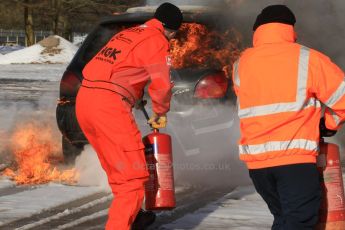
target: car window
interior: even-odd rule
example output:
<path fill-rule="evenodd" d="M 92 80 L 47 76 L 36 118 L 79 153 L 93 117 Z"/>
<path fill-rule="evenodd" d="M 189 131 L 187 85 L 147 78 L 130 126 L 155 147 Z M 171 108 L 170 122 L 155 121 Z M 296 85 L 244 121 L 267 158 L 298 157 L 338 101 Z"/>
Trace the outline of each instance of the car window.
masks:
<path fill-rule="evenodd" d="M 97 54 L 97 53 L 113 36 L 114 35 L 122 30 L 131 26 L 133 26 L 133 24 L 120 24 L 122 25 L 116 24 L 112 24 L 108 23 L 110 24 L 101 25 L 94 31 L 89 40 L 84 52 L 81 56 L 82 61 L 87 63 L 88 61 L 92 59 L 93 56 Z"/>

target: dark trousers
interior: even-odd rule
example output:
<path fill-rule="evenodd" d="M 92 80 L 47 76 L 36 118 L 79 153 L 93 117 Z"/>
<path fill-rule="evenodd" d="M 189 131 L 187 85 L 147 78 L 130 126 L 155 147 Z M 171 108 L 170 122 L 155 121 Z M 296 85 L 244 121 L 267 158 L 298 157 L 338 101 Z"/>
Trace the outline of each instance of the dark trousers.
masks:
<path fill-rule="evenodd" d="M 316 165 L 309 163 L 304 164 L 298 164 L 274 167 L 259 169 L 249 170 L 249 173 L 252 180 L 257 191 L 265 201 L 274 217 L 274 221 L 272 226 L 272 230 L 312 230 L 318 222 L 318 212 L 320 207 L 321 197 L 320 177 Z"/>

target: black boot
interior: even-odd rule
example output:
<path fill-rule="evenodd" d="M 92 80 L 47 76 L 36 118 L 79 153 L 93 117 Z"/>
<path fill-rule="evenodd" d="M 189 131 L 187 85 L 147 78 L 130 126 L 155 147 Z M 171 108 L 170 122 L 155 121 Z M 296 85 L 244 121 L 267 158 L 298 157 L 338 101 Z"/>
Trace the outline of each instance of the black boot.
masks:
<path fill-rule="evenodd" d="M 155 221 L 156 216 L 154 212 L 150 211 L 145 211 L 141 209 L 140 209 L 132 225 L 131 230 L 143 230 L 145 229 Z"/>

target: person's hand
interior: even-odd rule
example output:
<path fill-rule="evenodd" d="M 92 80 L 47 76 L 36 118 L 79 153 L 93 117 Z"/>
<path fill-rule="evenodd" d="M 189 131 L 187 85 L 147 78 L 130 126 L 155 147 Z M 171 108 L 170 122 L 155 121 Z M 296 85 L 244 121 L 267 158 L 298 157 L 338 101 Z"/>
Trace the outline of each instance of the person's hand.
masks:
<path fill-rule="evenodd" d="M 165 128 L 167 124 L 167 117 L 164 113 L 164 115 L 159 115 L 155 113 L 154 113 L 150 119 L 148 120 L 148 124 L 150 124 L 152 128 L 156 129 Z"/>
<path fill-rule="evenodd" d="M 334 136 L 337 132 L 337 130 L 332 130 L 327 128 L 325 124 L 325 120 L 323 116 L 320 120 L 319 127 L 320 133 L 320 137 L 329 137 Z"/>

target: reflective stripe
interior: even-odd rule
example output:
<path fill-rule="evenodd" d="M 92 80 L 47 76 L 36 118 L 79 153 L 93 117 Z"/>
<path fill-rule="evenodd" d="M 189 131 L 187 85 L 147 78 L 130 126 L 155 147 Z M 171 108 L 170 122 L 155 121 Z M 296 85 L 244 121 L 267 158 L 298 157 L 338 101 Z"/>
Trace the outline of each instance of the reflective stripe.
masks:
<path fill-rule="evenodd" d="M 310 52 L 309 49 L 303 46 L 302 45 L 300 52 L 299 62 L 298 69 L 298 80 L 297 89 L 296 102 L 299 103 L 303 103 L 306 99 L 307 98 L 306 96 L 308 76 L 309 60 L 309 56 Z"/>
<path fill-rule="evenodd" d="M 318 142 L 310 140 L 302 139 L 293 139 L 295 140 L 287 141 L 275 141 L 267 142 L 263 144 L 251 145 L 240 145 L 239 148 L 239 153 L 242 154 L 260 154 L 275 151 L 282 151 L 294 149 L 300 149 L 312 151 L 317 151 L 319 147 Z"/>
<path fill-rule="evenodd" d="M 326 102 L 325 104 L 329 107 L 331 107 L 337 103 L 345 94 L 345 83 L 343 80 L 337 89 L 330 97 Z"/>
<path fill-rule="evenodd" d="M 281 103 L 273 104 L 262 106 L 258 106 L 252 107 L 245 109 L 240 109 L 238 113 L 240 118 L 247 118 L 257 116 L 261 116 L 274 114 L 284 112 L 292 112 L 297 111 L 311 107 L 321 107 L 321 105 L 320 101 L 314 98 L 310 98 L 305 104 L 303 101 L 295 103 Z"/>
<path fill-rule="evenodd" d="M 309 48 L 302 46 L 300 51 L 299 60 L 298 70 L 296 100 L 295 102 L 282 103 L 278 103 L 259 106 L 255 106 L 243 109 L 239 109 L 238 114 L 240 118 L 247 118 L 251 117 L 269 115 L 284 112 L 298 111 L 310 106 L 310 103 L 314 104 L 317 108 L 319 105 L 315 100 L 306 102 L 306 92 L 308 76 L 309 58 L 310 52 Z"/>
<path fill-rule="evenodd" d="M 333 115 L 332 116 L 335 122 L 336 126 L 338 126 L 340 122 L 340 117 L 335 114 Z"/>
<path fill-rule="evenodd" d="M 272 104 L 260 106 L 256 106 L 244 109 L 240 109 L 238 113 L 239 117 L 242 118 L 247 118 L 257 116 L 261 116 L 283 112 L 292 111 L 296 111 L 299 109 L 296 109 L 295 103 L 279 103 L 275 104 Z"/>
<path fill-rule="evenodd" d="M 238 69 L 239 63 L 239 59 L 233 64 L 234 72 L 234 82 L 235 80 L 234 84 L 237 86 L 240 86 L 240 81 Z"/>
<path fill-rule="evenodd" d="M 337 127 L 340 123 L 340 117 L 331 109 L 329 109 L 329 110 L 336 125 Z"/>

